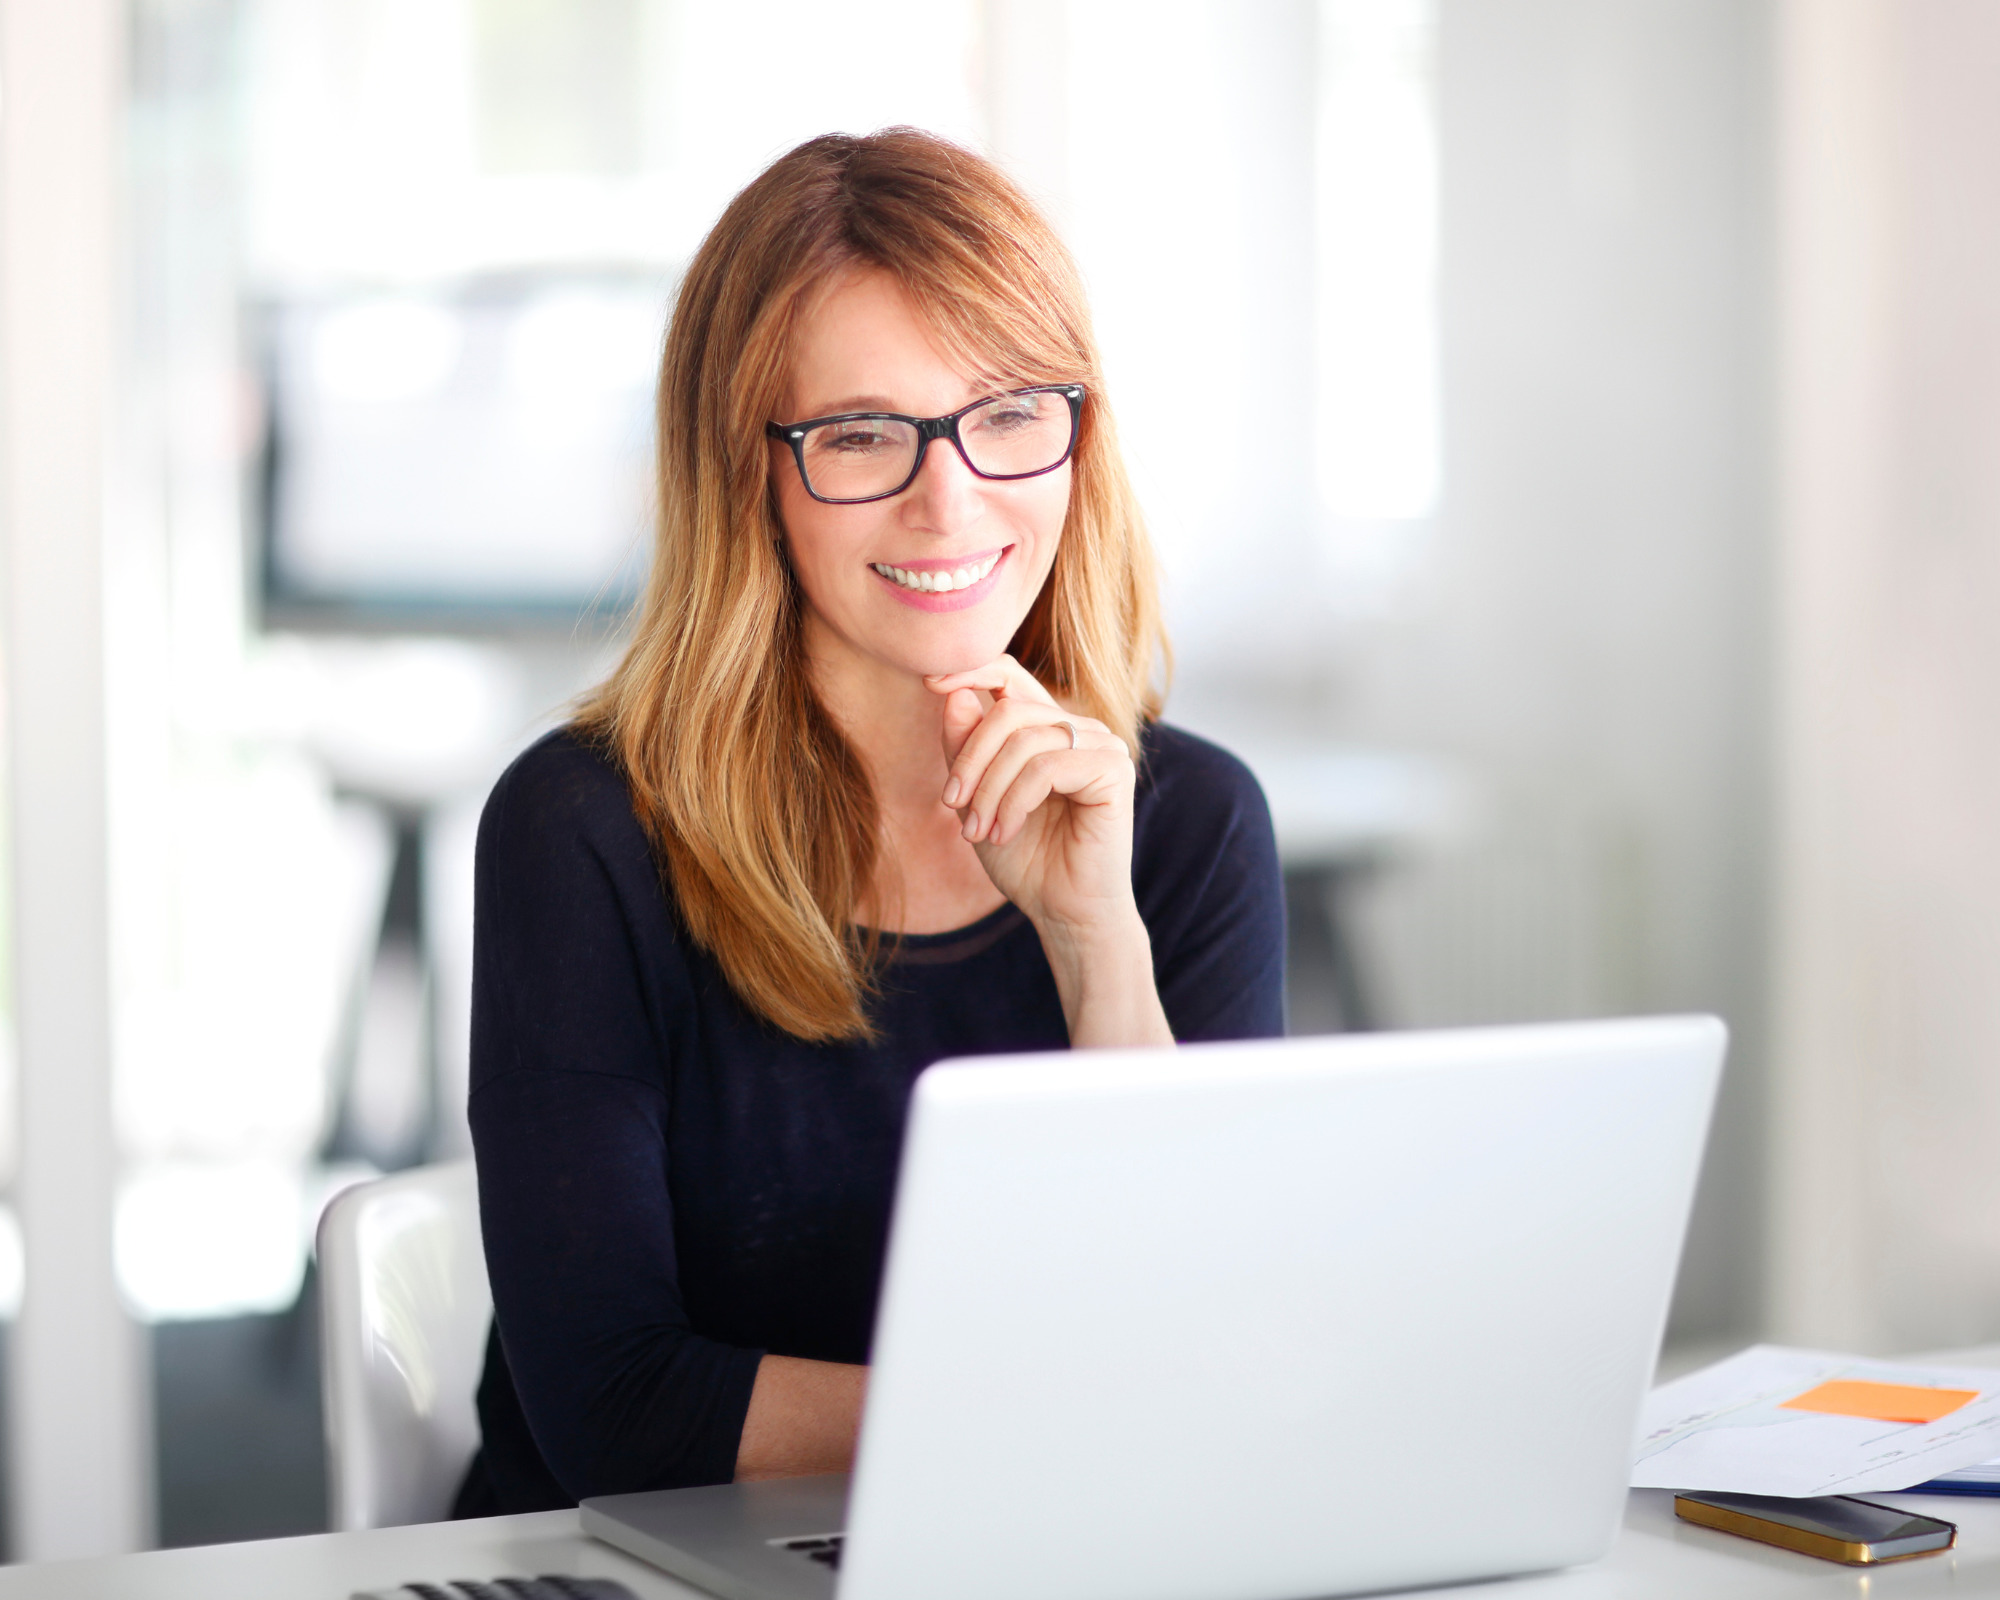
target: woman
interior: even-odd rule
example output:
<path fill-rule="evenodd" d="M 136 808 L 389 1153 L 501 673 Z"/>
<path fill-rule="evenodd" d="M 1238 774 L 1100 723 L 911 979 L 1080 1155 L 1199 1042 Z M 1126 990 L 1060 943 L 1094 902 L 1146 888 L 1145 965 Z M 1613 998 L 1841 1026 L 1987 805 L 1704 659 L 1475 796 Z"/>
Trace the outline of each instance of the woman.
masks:
<path fill-rule="evenodd" d="M 779 160 L 733 201 L 688 268 L 669 330 L 659 397 L 660 533 L 634 643 L 573 724 L 525 752 L 494 789 L 480 831 L 471 1115 L 497 1324 L 479 1397 L 485 1443 L 459 1498 L 462 1515 L 564 1506 L 587 1494 L 846 1469 L 854 1449 L 903 1117 L 916 1073 L 946 1055 L 1275 1034 L 1281 1030 L 1282 912 L 1269 820 L 1253 779 L 1228 755 L 1159 723 L 1149 679 L 1162 652 L 1148 546 L 1120 464 L 1079 283 L 1054 234 L 998 170 L 962 148 L 904 129 L 812 140 Z"/>

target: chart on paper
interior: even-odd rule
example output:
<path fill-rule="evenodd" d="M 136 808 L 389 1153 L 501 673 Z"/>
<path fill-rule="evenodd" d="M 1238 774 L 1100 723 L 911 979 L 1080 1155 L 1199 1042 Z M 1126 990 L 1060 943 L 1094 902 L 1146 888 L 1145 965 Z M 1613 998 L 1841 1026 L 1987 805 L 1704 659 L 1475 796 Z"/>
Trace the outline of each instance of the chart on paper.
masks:
<path fill-rule="evenodd" d="M 1652 1391 L 1644 1408 L 1632 1486 L 1799 1497 L 1902 1489 L 2000 1455 L 2000 1370 L 1946 1368 L 1878 1361 L 1820 1351 L 1759 1345 Z"/>

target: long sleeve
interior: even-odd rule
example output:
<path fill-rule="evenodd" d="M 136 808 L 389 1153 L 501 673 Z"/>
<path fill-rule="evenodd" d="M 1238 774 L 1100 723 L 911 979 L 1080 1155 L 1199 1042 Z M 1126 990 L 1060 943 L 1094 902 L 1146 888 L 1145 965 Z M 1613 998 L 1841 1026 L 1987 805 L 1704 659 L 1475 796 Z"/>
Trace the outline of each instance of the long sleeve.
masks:
<path fill-rule="evenodd" d="M 562 751 L 562 758 L 517 766 L 494 792 L 481 826 L 477 871 L 471 1123 L 479 1173 L 482 1222 L 500 1341 L 527 1426 L 552 1474 L 569 1497 L 729 1480 L 760 1352 L 708 1339 L 692 1329 L 682 1292 L 668 1162 L 669 1054 L 686 1025 L 688 974 L 648 856 L 619 789 L 585 751 Z"/>

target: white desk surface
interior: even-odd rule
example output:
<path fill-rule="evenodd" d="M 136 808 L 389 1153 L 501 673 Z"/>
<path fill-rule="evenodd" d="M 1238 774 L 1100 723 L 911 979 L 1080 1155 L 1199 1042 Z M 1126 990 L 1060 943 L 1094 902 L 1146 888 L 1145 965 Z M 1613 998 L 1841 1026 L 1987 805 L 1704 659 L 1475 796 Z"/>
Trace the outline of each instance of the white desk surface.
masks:
<path fill-rule="evenodd" d="M 410 1582 L 553 1573 L 618 1578 L 644 1600 L 709 1600 L 696 1590 L 582 1534 L 574 1510 L 159 1552 L 95 1560 L 0 1567 L 0 1600 L 347 1600 L 355 1592 Z M 1928 1596 L 2000 1596 L 2000 1498 L 1882 1495 L 1869 1497 L 1955 1522 L 1960 1530 L 1956 1550 L 1873 1569 L 1844 1567 L 1681 1522 L 1673 1515 L 1670 1491 L 1634 1490 L 1622 1533 L 1609 1557 L 1586 1568 L 1429 1592 L 1495 1600 L 1737 1600 L 1741 1597 L 1878 1600 Z M 1957 1365 L 2000 1366 L 2000 1347 L 1923 1357 Z M 1439 1517 L 1448 1517 L 1455 1493 L 1507 1493 L 1506 1485 L 1453 1489 L 1438 1485 Z"/>
<path fill-rule="evenodd" d="M 644 1600 L 705 1600 L 709 1597 L 581 1534 L 575 1511 L 561 1511 L 473 1521 L 147 1553 L 115 1558 L 0 1568 L 0 1600 L 346 1600 L 354 1592 L 407 1582 L 553 1573 L 619 1578 Z M 2000 1597 L 2000 1499 L 1873 1496 L 1959 1524 L 1957 1550 L 1872 1570 L 1843 1567 L 1680 1522 L 1673 1516 L 1669 1491 L 1632 1491 L 1624 1531 L 1610 1556 L 1593 1566 L 1557 1573 L 1430 1592 L 1498 1600 L 1733 1600 L 1739 1597 L 1852 1597 L 1863 1600 L 1939 1595 Z M 1440 1516 L 1448 1516 L 1452 1493 L 1439 1490 Z"/>

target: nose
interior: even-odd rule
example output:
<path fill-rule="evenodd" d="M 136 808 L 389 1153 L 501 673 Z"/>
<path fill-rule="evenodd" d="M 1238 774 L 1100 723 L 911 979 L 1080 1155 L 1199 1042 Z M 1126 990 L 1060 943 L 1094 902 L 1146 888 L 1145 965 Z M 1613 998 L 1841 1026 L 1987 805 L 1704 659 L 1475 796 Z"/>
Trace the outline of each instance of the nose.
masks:
<path fill-rule="evenodd" d="M 913 526 L 926 531 L 947 534 L 958 532 L 976 521 L 982 510 L 981 486 L 983 481 L 971 470 L 950 438 L 929 440 L 916 477 L 904 497 L 906 514 Z"/>

